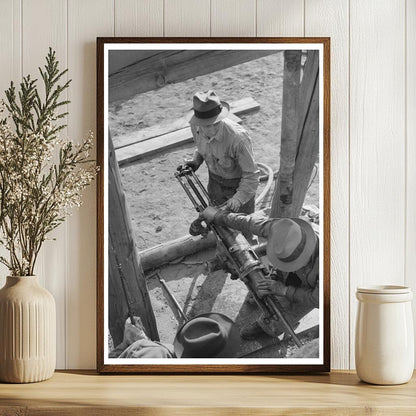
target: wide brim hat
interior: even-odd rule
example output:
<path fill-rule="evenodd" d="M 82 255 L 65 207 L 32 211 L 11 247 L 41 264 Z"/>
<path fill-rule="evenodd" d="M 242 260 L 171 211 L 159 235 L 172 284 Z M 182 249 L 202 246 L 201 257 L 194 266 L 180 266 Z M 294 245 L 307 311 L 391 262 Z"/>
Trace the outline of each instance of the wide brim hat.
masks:
<path fill-rule="evenodd" d="M 227 117 L 230 111 L 230 105 L 226 102 L 220 100 L 214 91 L 210 90 L 206 92 L 197 92 L 193 98 L 193 109 L 185 116 L 188 122 L 193 125 L 205 126 L 214 124 L 222 120 Z"/>
<path fill-rule="evenodd" d="M 304 220 L 297 218 L 283 218 L 281 219 L 276 219 L 271 226 L 267 244 L 267 257 L 276 268 L 284 272 L 293 272 L 307 265 L 316 248 L 317 241 L 317 237 L 310 223 Z"/>
<path fill-rule="evenodd" d="M 238 330 L 234 324 L 233 320 L 221 313 L 205 313 L 198 316 L 183 324 L 178 330 L 173 343 L 176 357 L 181 358 L 231 358 L 235 357 L 238 350 L 240 340 Z"/>

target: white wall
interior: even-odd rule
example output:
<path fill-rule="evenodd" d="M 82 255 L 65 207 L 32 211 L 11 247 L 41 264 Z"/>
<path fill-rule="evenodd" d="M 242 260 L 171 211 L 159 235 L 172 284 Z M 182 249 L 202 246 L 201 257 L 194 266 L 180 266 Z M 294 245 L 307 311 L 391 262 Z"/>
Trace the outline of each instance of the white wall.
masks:
<path fill-rule="evenodd" d="M 416 0 L 206 0 L 0 0 L 0 91 L 4 91 L 10 80 L 20 81 L 22 74 L 34 73 L 43 60 L 49 46 L 55 49 L 63 67 L 69 67 L 69 77 L 73 79 L 68 95 L 70 100 L 68 127 L 65 133 L 78 140 L 90 129 L 95 131 L 95 37 L 103 36 L 331 36 L 331 179 L 332 185 L 331 252 L 331 324 L 332 368 L 354 368 L 354 329 L 356 310 L 355 290 L 358 285 L 366 283 L 386 282 L 416 286 L 416 104 Z M 40 259 L 37 272 L 43 283 L 56 297 L 58 318 L 58 368 L 95 368 L 95 184 L 86 193 L 83 206 L 55 234 L 57 241 L 46 243 Z M 6 271 L 1 270 L 3 283 Z"/>

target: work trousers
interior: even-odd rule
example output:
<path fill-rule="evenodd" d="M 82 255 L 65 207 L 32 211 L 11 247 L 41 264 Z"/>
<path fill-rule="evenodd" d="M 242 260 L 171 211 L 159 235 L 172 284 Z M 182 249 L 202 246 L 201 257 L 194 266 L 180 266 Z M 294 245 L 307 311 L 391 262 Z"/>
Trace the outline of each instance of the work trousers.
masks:
<path fill-rule="evenodd" d="M 240 182 L 241 178 L 230 179 L 222 178 L 209 172 L 208 193 L 213 204 L 218 206 L 224 203 L 229 199 L 233 197 L 237 190 Z M 254 213 L 255 207 L 255 197 L 253 196 L 248 202 L 244 204 L 238 212 L 246 214 L 250 214 Z"/>

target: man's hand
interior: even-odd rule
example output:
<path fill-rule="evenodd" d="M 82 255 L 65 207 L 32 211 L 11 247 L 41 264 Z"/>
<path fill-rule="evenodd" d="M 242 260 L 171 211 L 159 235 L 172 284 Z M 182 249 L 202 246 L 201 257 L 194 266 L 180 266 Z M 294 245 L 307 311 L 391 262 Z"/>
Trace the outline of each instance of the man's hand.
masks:
<path fill-rule="evenodd" d="M 219 210 L 220 209 L 210 206 L 209 206 L 199 215 L 208 223 L 212 223 L 216 214 Z"/>
<path fill-rule="evenodd" d="M 126 319 L 124 331 L 123 342 L 126 346 L 128 346 L 139 339 L 148 339 L 144 331 L 140 318 L 136 317 L 133 317 L 134 323 L 134 325 L 132 325 L 129 318 Z"/>
<path fill-rule="evenodd" d="M 197 236 L 199 235 L 206 236 L 208 233 L 208 228 L 203 226 L 202 223 L 203 218 L 198 218 L 192 222 L 189 229 L 189 234 L 193 236 Z"/>
<path fill-rule="evenodd" d="M 262 297 L 266 295 L 273 294 L 279 296 L 285 296 L 287 291 L 287 288 L 281 281 L 277 280 L 263 280 L 257 284 L 257 289 L 260 297 Z"/>
<path fill-rule="evenodd" d="M 197 161 L 193 160 L 185 160 L 183 165 L 179 165 L 177 168 L 178 171 L 180 171 L 185 168 L 188 168 L 195 172 L 199 168 L 200 164 Z"/>
<path fill-rule="evenodd" d="M 233 197 L 228 200 L 226 204 L 227 208 L 232 212 L 237 212 L 241 209 L 242 205 L 242 203 L 237 199 Z"/>

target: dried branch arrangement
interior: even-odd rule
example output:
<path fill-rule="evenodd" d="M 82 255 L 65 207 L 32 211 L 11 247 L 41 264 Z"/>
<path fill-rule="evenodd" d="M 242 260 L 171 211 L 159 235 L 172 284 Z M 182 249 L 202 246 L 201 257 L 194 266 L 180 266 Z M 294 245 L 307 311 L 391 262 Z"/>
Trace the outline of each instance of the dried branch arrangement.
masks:
<path fill-rule="evenodd" d="M 60 137 L 59 132 L 67 126 L 61 121 L 69 114 L 63 110 L 69 102 L 60 98 L 71 82 L 63 80 L 67 70 L 60 71 L 54 50 L 49 49 L 44 68 L 39 70 L 44 86 L 41 94 L 38 89 L 37 81 L 28 75 L 22 79 L 18 92 L 12 81 L 6 92 L 7 101 L 0 104 L 0 245 L 4 246 L 9 253 L 9 258 L 0 257 L 0 262 L 6 265 L 13 276 L 33 276 L 35 263 L 42 245 L 49 233 L 61 224 L 70 213 L 72 207 L 81 205 L 82 191 L 93 181 L 97 170 L 95 161 L 91 159 L 89 154 L 93 144 L 92 133 L 79 144 L 75 144 L 69 140 Z"/>

